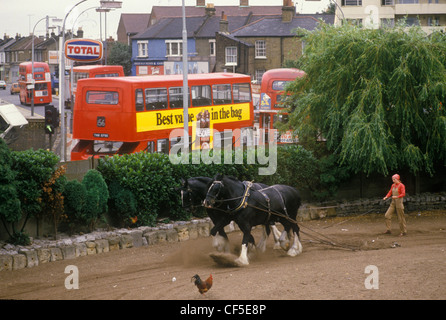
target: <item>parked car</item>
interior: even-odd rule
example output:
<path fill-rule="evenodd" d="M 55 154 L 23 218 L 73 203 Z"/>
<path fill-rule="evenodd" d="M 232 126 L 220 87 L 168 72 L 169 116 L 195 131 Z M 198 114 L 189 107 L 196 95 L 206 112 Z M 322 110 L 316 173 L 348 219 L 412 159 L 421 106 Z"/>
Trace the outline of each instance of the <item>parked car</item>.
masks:
<path fill-rule="evenodd" d="M 0 80 L 0 88 L 3 88 L 1 89 L 6 90 L 6 82 L 2 80 Z"/>
<path fill-rule="evenodd" d="M 10 94 L 12 95 L 18 93 L 20 93 L 20 88 L 18 83 L 13 83 L 11 86 L 10 90 Z"/>

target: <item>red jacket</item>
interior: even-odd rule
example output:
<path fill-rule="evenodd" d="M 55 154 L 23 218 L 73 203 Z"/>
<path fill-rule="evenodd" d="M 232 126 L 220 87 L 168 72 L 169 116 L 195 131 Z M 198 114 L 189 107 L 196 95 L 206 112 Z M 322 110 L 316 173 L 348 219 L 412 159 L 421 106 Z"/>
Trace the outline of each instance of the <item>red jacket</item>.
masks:
<path fill-rule="evenodd" d="M 392 197 L 392 189 L 395 187 L 399 188 L 398 189 L 398 198 L 401 198 L 405 196 L 405 188 L 404 184 L 400 183 L 398 184 L 392 184 L 390 190 L 386 196 L 386 198 L 388 198 Z"/>

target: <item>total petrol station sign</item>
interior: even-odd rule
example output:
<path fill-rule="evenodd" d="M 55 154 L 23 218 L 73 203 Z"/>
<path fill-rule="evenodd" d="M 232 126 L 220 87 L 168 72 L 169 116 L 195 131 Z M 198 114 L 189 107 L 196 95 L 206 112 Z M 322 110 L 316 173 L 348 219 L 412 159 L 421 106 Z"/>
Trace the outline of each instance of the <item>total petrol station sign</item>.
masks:
<path fill-rule="evenodd" d="M 91 62 L 101 60 L 103 56 L 103 47 L 102 42 L 94 40 L 88 39 L 73 39 L 65 41 L 65 54 L 66 58 L 72 60 L 82 62 Z"/>

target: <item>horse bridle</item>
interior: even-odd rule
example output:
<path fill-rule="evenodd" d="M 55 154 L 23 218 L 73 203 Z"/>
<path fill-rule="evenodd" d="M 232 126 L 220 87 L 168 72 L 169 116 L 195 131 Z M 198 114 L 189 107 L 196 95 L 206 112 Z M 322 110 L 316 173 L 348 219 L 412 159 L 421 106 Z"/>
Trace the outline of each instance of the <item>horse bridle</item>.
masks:
<path fill-rule="evenodd" d="M 206 198 L 209 197 L 214 199 L 214 203 L 221 202 L 221 203 L 235 200 L 240 199 L 242 199 L 241 200 L 238 206 L 234 209 L 222 210 L 224 211 L 231 214 L 237 212 L 242 209 L 246 208 L 248 205 L 248 199 L 250 195 L 249 191 L 252 186 L 253 186 L 253 182 L 251 181 L 244 181 L 243 184 L 245 186 L 245 190 L 243 196 L 228 199 L 224 199 L 220 200 L 217 199 L 220 193 L 221 189 L 220 187 L 218 191 L 215 195 L 209 194 L 209 191 L 216 185 L 224 186 L 223 182 L 221 181 L 215 180 L 217 181 L 213 181 L 213 182 L 209 188 L 207 193 Z"/>
<path fill-rule="evenodd" d="M 184 208 L 194 208 L 201 207 L 202 205 L 200 202 L 198 205 L 194 205 L 192 197 L 193 190 L 188 186 L 186 189 L 187 190 L 181 190 L 182 206 Z M 186 206 L 184 204 L 184 195 L 185 191 L 188 195 L 188 200 L 190 205 Z"/>

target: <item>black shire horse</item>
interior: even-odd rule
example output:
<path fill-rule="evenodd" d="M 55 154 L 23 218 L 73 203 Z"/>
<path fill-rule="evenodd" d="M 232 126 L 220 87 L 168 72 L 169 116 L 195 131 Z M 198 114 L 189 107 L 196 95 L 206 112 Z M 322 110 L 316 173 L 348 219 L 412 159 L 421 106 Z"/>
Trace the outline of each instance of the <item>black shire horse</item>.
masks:
<path fill-rule="evenodd" d="M 296 256 L 302 252 L 302 246 L 299 239 L 299 228 L 295 221 L 301 201 L 299 193 L 295 188 L 285 185 L 279 185 L 267 186 L 261 189 L 253 189 L 249 182 L 242 182 L 230 176 L 217 175 L 212 182 L 208 184 L 208 189 L 204 204 L 205 208 L 214 208 L 223 204 L 227 208 L 227 212 L 239 226 L 243 234 L 242 246 L 240 256 L 236 259 L 236 263 L 240 265 L 249 265 L 247 253 L 249 243 L 254 245 L 254 239 L 251 233 L 252 226 L 262 225 L 269 231 L 268 225 L 272 222 L 278 221 L 283 225 L 286 231 L 292 230 L 294 234 L 294 240 L 292 245 L 287 254 L 291 256 Z M 286 235 L 286 232 L 282 232 L 281 240 Z M 289 221 L 286 217 L 293 219 Z"/>
<path fill-rule="evenodd" d="M 215 226 L 209 231 L 213 238 L 213 247 L 220 252 L 229 252 L 229 242 L 228 237 L 223 228 L 233 220 L 234 216 L 228 213 L 229 208 L 227 204 L 222 202 L 213 206 L 212 208 L 206 208 L 207 213 Z M 208 177 L 193 177 L 186 180 L 184 179 L 181 180 L 181 198 L 183 208 L 192 210 L 196 207 L 201 207 L 206 196 L 213 179 Z M 285 247 L 286 245 L 284 240 L 279 244 L 280 233 L 277 228 L 272 222 L 271 226 L 276 243 L 275 248 Z M 266 239 L 271 229 L 267 228 L 264 231 L 262 240 L 260 242 L 263 246 L 261 250 L 265 250 L 264 243 L 266 246 Z M 252 187 L 253 190 L 259 190 L 268 187 L 268 185 L 258 183 L 254 183 Z"/>

